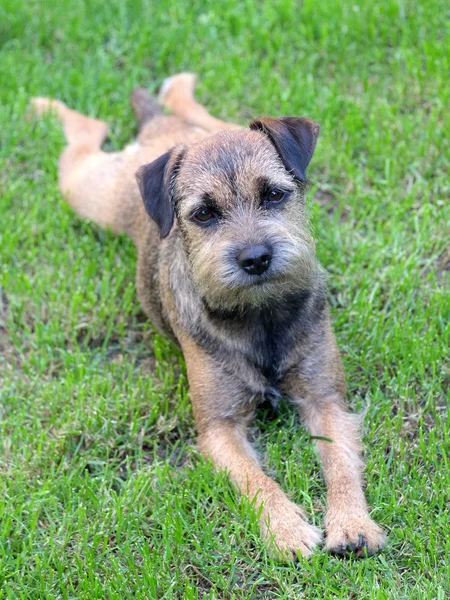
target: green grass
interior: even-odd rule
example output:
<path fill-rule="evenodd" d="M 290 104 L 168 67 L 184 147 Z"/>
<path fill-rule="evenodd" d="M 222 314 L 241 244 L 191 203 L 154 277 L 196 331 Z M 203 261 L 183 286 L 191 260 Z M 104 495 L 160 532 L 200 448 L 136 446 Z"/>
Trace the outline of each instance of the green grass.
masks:
<path fill-rule="evenodd" d="M 449 327 L 450 208 L 449 195 L 449 43 L 445 5 L 437 0 L 328 1 L 256 0 L 154 2 L 123 0 L 2 0 L 0 14 L 0 599 L 247 598 L 444 599 L 449 592 L 449 422 L 447 410 Z M 328 271 L 335 331 L 344 357 L 352 409 L 367 409 L 365 425 L 368 495 L 373 515 L 389 532 L 388 546 L 380 555 L 363 561 L 338 559 L 320 552 L 296 566 L 279 564 L 268 557 L 249 503 L 236 495 L 229 482 L 198 455 L 185 371 L 181 356 L 141 316 L 134 289 L 135 251 L 131 243 L 78 220 L 60 198 L 56 178 L 57 159 L 64 141 L 55 120 L 27 121 L 24 116 L 31 95 L 53 96 L 113 124 L 109 148 L 120 148 L 136 131 L 127 95 L 135 84 L 156 88 L 164 77 L 183 69 L 200 73 L 199 98 L 218 116 L 244 123 L 259 115 L 306 114 L 320 123 L 323 131 L 310 169 L 312 209 L 320 259 Z M 260 411 L 254 434 L 267 468 L 296 501 L 305 505 L 313 521 L 320 525 L 325 505 L 325 491 L 314 449 L 290 409 L 284 406 L 277 417 Z"/>

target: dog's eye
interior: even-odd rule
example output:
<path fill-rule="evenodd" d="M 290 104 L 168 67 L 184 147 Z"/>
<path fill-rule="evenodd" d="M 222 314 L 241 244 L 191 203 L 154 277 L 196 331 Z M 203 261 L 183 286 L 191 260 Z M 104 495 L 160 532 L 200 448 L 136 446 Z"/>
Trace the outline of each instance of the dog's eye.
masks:
<path fill-rule="evenodd" d="M 282 202 L 286 197 L 288 193 L 282 190 L 274 189 L 268 193 L 266 200 L 266 203 L 274 203 L 274 204 Z"/>
<path fill-rule="evenodd" d="M 193 219 L 198 222 L 202 224 L 208 223 L 217 218 L 217 214 L 211 209 L 207 207 L 203 207 L 196 210 L 193 214 Z"/>

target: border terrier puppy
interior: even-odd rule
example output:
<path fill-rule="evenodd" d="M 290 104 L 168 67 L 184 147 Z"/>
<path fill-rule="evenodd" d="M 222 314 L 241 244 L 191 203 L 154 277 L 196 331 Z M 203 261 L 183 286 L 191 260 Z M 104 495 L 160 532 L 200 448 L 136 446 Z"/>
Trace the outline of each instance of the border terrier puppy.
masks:
<path fill-rule="evenodd" d="M 182 73 L 165 81 L 157 104 L 141 87 L 132 92 L 131 100 L 141 130 L 136 142 L 118 153 L 103 153 L 100 148 L 107 134 L 107 123 L 78 114 L 59 101 L 40 98 L 31 101 L 37 115 L 52 110 L 61 121 L 68 144 L 59 161 L 59 180 L 64 197 L 82 218 L 89 218 L 101 226 L 130 235 L 138 252 L 137 287 L 142 307 L 153 323 L 181 346 L 186 362 L 200 451 L 219 468 L 226 469 L 235 485 L 252 499 L 259 510 L 263 535 L 275 555 L 285 557 L 308 556 L 321 541 L 321 531 L 307 522 L 305 514 L 263 470 L 245 432 L 259 401 L 264 398 L 288 397 L 309 429 L 322 461 L 329 503 L 325 518 L 326 548 L 340 554 L 371 555 L 383 546 L 385 537 L 380 527 L 371 520 L 363 492 L 359 417 L 345 411 L 345 382 L 339 354 L 331 327 L 322 271 L 316 258 L 305 206 L 306 169 L 312 157 L 319 132 L 318 124 L 304 117 L 263 118 L 253 121 L 247 129 L 217 120 L 193 99 L 194 76 Z M 171 109 L 172 115 L 162 115 L 161 105 Z"/>

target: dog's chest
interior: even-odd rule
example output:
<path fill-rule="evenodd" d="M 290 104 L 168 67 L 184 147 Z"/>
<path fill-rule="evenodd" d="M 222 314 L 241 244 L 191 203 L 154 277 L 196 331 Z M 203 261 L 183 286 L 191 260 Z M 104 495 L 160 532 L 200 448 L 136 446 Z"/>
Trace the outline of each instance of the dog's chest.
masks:
<path fill-rule="evenodd" d="M 267 388 L 277 389 L 284 370 L 283 368 L 290 350 L 295 342 L 294 328 L 287 323 L 279 323 L 267 322 L 263 321 L 253 323 L 251 328 L 248 333 L 248 347 L 245 356 L 248 363 L 260 373 Z"/>
<path fill-rule="evenodd" d="M 212 326 L 210 339 L 215 341 L 209 345 L 212 353 L 219 358 L 226 369 L 246 386 L 249 394 L 258 394 L 271 398 L 277 395 L 294 347 L 300 342 L 305 323 L 305 308 L 310 294 L 306 292 L 285 300 L 277 306 L 262 310 L 226 315 L 211 314 Z"/>

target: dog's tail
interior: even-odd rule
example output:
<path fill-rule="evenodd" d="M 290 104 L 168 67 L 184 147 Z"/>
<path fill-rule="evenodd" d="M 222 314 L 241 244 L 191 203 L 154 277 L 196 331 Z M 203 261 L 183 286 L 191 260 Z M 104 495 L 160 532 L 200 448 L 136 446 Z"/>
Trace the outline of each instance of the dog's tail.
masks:
<path fill-rule="evenodd" d="M 130 94 L 130 102 L 137 120 L 139 131 L 142 129 L 145 124 L 154 118 L 163 114 L 163 110 L 160 104 L 158 104 L 157 100 L 151 96 L 149 92 L 144 88 L 140 87 L 135 87 Z"/>

